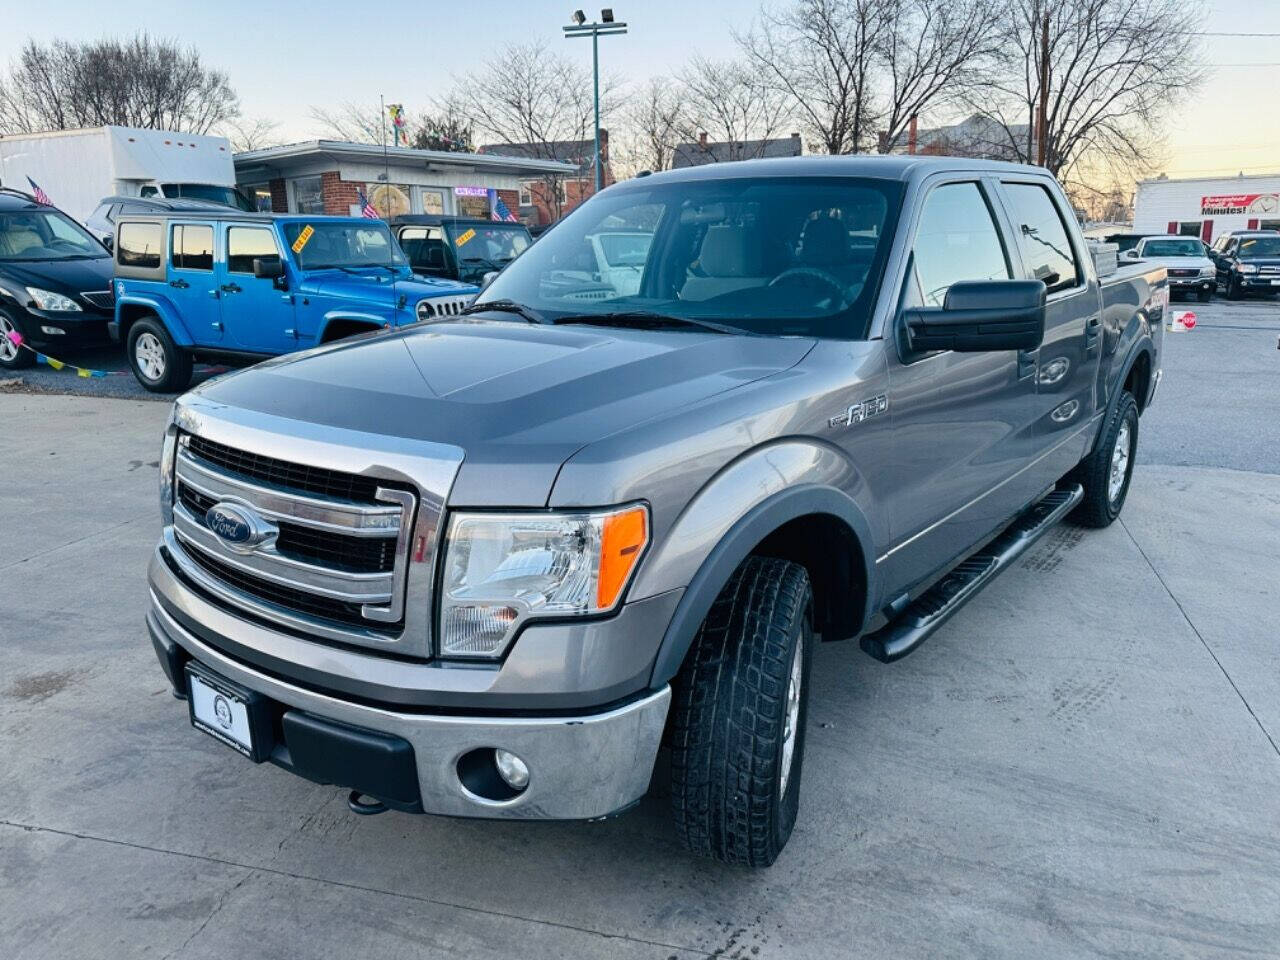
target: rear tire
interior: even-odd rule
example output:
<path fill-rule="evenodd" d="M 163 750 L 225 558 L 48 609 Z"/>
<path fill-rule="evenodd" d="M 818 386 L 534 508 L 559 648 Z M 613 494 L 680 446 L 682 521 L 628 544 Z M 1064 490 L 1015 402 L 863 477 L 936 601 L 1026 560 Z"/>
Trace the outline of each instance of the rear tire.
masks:
<path fill-rule="evenodd" d="M 130 326 L 126 343 L 126 352 L 130 366 L 139 382 L 149 391 L 161 393 L 179 392 L 187 388 L 191 382 L 193 361 L 191 354 L 176 345 L 163 325 L 157 318 L 149 316 L 139 319 Z"/>
<path fill-rule="evenodd" d="M 8 333 L 22 334 L 9 312 L 0 310 L 0 368 L 11 370 L 25 369 L 35 364 L 35 354 L 29 349 L 16 345 L 8 337 Z"/>
<path fill-rule="evenodd" d="M 711 607 L 676 682 L 673 706 L 671 771 L 673 815 L 679 840 L 689 851 L 725 862 L 760 867 L 771 865 L 789 840 L 797 815 L 807 713 L 810 664 L 814 642 L 810 621 L 813 601 L 808 575 L 802 566 L 781 559 L 750 557 L 739 568 Z"/>
<path fill-rule="evenodd" d="M 1132 475 L 1138 438 L 1139 414 L 1136 400 L 1126 390 L 1118 400 L 1116 408 L 1107 422 L 1095 449 L 1074 471 L 1070 478 L 1084 485 L 1084 498 L 1070 518 L 1080 525 L 1095 528 L 1105 528 L 1118 518 L 1125 502 Z"/>

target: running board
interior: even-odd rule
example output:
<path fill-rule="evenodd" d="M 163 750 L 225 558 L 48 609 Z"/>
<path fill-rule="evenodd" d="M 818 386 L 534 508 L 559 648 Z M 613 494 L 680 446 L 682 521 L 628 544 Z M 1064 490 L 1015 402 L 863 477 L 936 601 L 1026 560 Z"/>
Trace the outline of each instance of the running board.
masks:
<path fill-rule="evenodd" d="M 876 632 L 862 636 L 860 643 L 864 652 L 884 663 L 894 662 L 912 652 L 1050 529 L 1074 509 L 1083 498 L 1083 488 L 1077 484 L 1065 489 L 1054 490 L 1021 514 L 992 542 L 960 563 L 937 583 L 906 607 L 902 613 Z"/>

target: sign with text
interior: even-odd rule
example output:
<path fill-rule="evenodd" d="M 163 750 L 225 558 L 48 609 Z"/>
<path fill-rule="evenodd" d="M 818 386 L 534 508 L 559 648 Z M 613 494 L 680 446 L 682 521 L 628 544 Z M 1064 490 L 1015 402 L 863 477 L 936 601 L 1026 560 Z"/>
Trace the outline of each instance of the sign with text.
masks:
<path fill-rule="evenodd" d="M 1201 196 L 1201 216 L 1220 216 L 1252 213 L 1263 214 L 1272 214 L 1280 210 L 1280 193 L 1263 193 L 1259 194 L 1242 194 Z"/>

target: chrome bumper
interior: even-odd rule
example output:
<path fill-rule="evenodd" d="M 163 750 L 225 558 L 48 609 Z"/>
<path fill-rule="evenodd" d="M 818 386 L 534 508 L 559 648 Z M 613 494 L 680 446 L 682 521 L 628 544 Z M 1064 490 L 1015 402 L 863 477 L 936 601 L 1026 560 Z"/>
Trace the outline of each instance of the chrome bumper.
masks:
<path fill-rule="evenodd" d="M 153 597 L 148 623 L 150 629 L 220 675 L 282 704 L 327 719 L 403 738 L 413 746 L 423 812 L 451 816 L 516 819 L 595 819 L 620 811 L 639 799 L 648 788 L 671 697 L 669 686 L 607 712 L 577 716 L 535 717 L 477 717 L 406 713 L 354 703 L 303 688 L 254 670 L 210 647 L 181 626 Z M 458 758 L 477 748 L 501 748 L 519 755 L 530 768 L 529 784 L 522 794 L 506 801 L 492 801 L 471 793 L 463 786 L 458 773 Z"/>

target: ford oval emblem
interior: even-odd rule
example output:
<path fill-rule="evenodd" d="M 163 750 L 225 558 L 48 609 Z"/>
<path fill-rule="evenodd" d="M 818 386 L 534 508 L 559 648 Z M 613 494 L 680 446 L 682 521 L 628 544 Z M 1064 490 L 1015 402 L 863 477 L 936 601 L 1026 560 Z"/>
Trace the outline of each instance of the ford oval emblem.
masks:
<path fill-rule="evenodd" d="M 210 507 L 205 514 L 206 525 L 214 534 L 228 546 L 234 549 L 247 550 L 264 540 L 270 532 L 276 532 L 266 522 L 251 510 L 244 506 L 227 502 L 219 502 Z"/>

